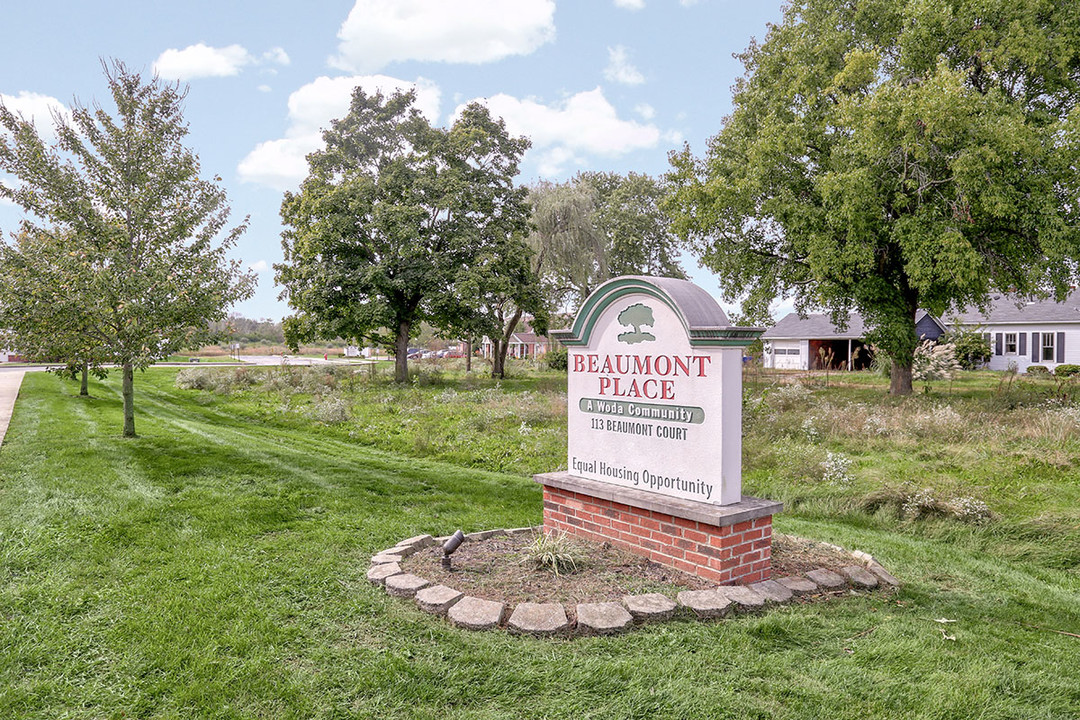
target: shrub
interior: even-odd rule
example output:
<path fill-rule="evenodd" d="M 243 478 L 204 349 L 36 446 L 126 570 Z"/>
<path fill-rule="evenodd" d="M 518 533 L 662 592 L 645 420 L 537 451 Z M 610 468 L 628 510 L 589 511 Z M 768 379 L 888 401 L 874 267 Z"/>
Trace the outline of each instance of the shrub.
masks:
<path fill-rule="evenodd" d="M 1031 365 L 1026 370 L 1027 374 L 1031 375 L 1044 376 L 1048 376 L 1050 373 L 1049 369 L 1045 366 L 1041 365 Z"/>
<path fill-rule="evenodd" d="M 531 544 L 526 550 L 526 560 L 532 564 L 536 569 L 552 571 L 557 577 L 562 573 L 575 571 L 584 564 L 585 556 L 584 549 L 570 540 L 564 533 L 551 532 L 547 534 L 540 533 L 536 536 Z"/>
<path fill-rule="evenodd" d="M 323 397 L 312 404 L 309 415 L 317 421 L 326 424 L 338 424 L 350 420 L 351 410 L 349 401 L 339 395 L 330 394 Z"/>
<path fill-rule="evenodd" d="M 946 343 L 936 344 L 931 340 L 926 340 L 919 345 L 915 351 L 912 374 L 913 380 L 922 381 L 927 383 L 937 380 L 951 380 L 956 372 L 961 369 L 954 352 L 953 346 Z"/>
<path fill-rule="evenodd" d="M 183 368 L 177 373 L 175 384 L 177 388 L 191 390 L 208 390 L 212 388 L 213 382 L 209 370 L 198 368 Z"/>
<path fill-rule="evenodd" d="M 987 363 L 991 355 L 990 342 L 979 332 L 962 328 L 950 334 L 945 339 L 954 349 L 956 359 L 962 369 L 967 370 L 976 370 Z"/>
<path fill-rule="evenodd" d="M 1070 377 L 1079 373 L 1080 373 L 1080 365 L 1074 364 L 1061 364 L 1063 365 L 1058 365 L 1053 374 L 1058 377 Z"/>
<path fill-rule="evenodd" d="M 560 346 L 549 351 L 545 357 L 547 367 L 552 370 L 567 371 L 568 367 L 568 350 L 564 347 Z"/>

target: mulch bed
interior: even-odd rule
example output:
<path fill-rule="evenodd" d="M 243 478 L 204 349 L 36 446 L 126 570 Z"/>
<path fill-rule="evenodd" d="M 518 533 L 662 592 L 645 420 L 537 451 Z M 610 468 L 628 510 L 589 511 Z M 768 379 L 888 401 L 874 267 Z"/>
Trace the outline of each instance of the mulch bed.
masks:
<path fill-rule="evenodd" d="M 529 559 L 528 550 L 534 541 L 532 537 L 526 535 L 517 537 L 496 536 L 484 540 L 465 542 L 452 556 L 452 571 L 442 568 L 442 546 L 429 547 L 400 562 L 403 571 L 417 575 L 437 584 L 443 584 L 475 597 L 506 602 L 513 606 L 521 602 L 558 603 L 572 607 L 577 603 L 617 601 L 625 595 L 661 593 L 672 597 L 681 590 L 706 589 L 714 584 L 675 569 L 660 565 L 609 544 L 573 540 L 586 560 L 575 571 L 556 575 L 548 570 L 536 569 Z M 852 556 L 840 548 L 815 541 L 778 534 L 773 537 L 772 553 L 773 577 L 797 575 L 819 567 L 835 570 L 853 563 Z"/>

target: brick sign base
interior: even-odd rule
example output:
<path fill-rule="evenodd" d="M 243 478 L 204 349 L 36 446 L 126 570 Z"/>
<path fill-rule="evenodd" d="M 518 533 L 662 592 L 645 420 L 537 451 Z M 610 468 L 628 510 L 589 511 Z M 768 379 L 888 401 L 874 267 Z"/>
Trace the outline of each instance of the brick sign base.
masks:
<path fill-rule="evenodd" d="M 659 494 L 576 477 L 565 473 L 545 473 L 533 478 L 544 487 L 544 532 L 556 531 L 587 540 L 609 542 L 658 563 L 684 571 L 718 584 L 747 584 L 769 579 L 771 572 L 772 515 L 782 509 L 782 503 L 744 496 L 741 502 L 724 506 L 667 497 Z"/>

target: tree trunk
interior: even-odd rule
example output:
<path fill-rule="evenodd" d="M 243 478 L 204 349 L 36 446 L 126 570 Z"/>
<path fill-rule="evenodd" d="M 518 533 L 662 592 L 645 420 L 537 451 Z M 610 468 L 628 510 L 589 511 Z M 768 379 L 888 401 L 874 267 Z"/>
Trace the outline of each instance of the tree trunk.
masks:
<path fill-rule="evenodd" d="M 466 372 L 471 372 L 472 368 L 472 344 L 470 339 L 464 342 L 465 348 L 465 358 Z"/>
<path fill-rule="evenodd" d="M 505 378 L 505 363 L 508 352 L 509 342 L 523 313 L 521 309 L 517 308 L 505 326 L 503 332 L 502 338 L 495 341 L 493 357 L 493 364 L 492 377 L 499 378 Z"/>
<path fill-rule="evenodd" d="M 892 366 L 890 376 L 890 395 L 911 395 L 913 391 L 912 384 L 912 363 L 908 363 L 904 366 L 894 360 Z"/>
<path fill-rule="evenodd" d="M 491 340 L 492 348 L 492 366 L 491 377 L 502 379 L 505 375 L 505 360 L 508 348 L 501 338 L 494 338 Z"/>
<path fill-rule="evenodd" d="M 81 381 L 80 396 L 88 396 L 88 363 L 83 363 L 81 370 Z"/>
<path fill-rule="evenodd" d="M 397 334 L 395 341 L 395 381 L 399 383 L 407 383 L 409 379 L 407 359 L 411 324 L 406 321 L 400 321 Z"/>
<path fill-rule="evenodd" d="M 911 395 L 913 391 L 912 382 L 912 374 L 915 350 L 918 344 L 915 321 L 918 310 L 918 294 L 909 288 L 903 295 L 906 306 L 907 331 L 909 336 L 892 358 L 892 369 L 890 375 L 890 394 L 898 396 Z"/>
<path fill-rule="evenodd" d="M 125 363 L 122 367 L 122 389 L 124 422 L 123 429 L 123 437 L 136 437 L 134 419 L 133 367 L 130 363 Z"/>

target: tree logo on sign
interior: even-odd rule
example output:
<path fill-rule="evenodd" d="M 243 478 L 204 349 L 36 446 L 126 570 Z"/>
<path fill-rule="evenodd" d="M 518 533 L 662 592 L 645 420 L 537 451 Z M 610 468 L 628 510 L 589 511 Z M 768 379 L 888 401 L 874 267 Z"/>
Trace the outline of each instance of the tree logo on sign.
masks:
<path fill-rule="evenodd" d="M 620 325 L 633 327 L 633 331 L 622 333 L 617 337 L 618 341 L 630 344 L 656 340 L 655 335 L 641 330 L 641 326 L 654 326 L 654 318 L 651 308 L 641 303 L 636 303 L 620 312 L 617 319 Z"/>

